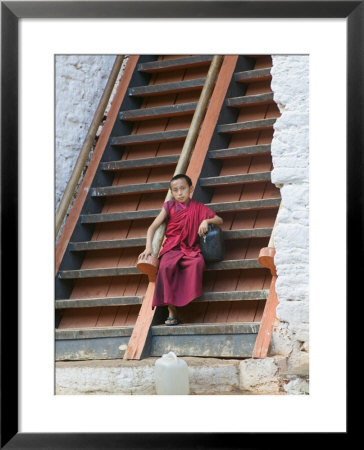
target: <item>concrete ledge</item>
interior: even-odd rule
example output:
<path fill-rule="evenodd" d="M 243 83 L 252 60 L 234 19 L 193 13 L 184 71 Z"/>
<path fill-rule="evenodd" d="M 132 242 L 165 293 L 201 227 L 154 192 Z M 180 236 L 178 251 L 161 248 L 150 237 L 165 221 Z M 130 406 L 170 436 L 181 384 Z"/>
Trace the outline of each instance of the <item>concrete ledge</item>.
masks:
<path fill-rule="evenodd" d="M 113 395 L 117 394 L 126 395 L 156 395 L 155 387 L 154 366 L 157 357 L 153 357 L 138 361 L 128 361 L 120 359 L 114 360 L 64 361 L 56 362 L 56 395 L 78 395 L 82 394 L 97 395 Z M 270 394 L 283 395 L 287 393 L 282 387 L 282 381 L 279 376 L 280 367 L 284 366 L 284 357 L 277 357 L 261 360 L 245 359 L 247 360 L 189 357 L 182 358 L 188 364 L 190 381 L 190 395 L 235 395 Z M 249 383 L 246 379 L 249 370 Z M 262 376 L 262 369 L 266 368 Z"/>

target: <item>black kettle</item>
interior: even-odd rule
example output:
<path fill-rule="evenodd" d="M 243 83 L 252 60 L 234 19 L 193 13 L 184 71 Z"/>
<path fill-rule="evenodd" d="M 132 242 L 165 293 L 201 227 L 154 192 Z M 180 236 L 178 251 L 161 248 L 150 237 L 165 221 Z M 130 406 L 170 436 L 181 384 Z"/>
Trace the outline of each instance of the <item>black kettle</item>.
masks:
<path fill-rule="evenodd" d="M 223 233 L 221 229 L 217 226 L 213 224 L 208 224 L 208 232 L 204 235 L 200 237 L 200 244 L 201 252 L 204 258 L 205 262 L 216 262 L 220 261 L 224 259 L 224 254 L 225 250 L 224 246 Z"/>

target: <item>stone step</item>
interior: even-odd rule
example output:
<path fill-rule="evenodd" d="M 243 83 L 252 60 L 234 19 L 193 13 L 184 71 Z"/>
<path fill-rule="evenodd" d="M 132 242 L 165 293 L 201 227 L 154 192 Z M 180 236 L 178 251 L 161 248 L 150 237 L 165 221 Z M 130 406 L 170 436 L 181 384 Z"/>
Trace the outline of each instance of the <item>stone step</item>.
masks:
<path fill-rule="evenodd" d="M 257 145 L 242 147 L 231 148 L 212 150 L 208 151 L 208 157 L 211 159 L 222 159 L 229 158 L 251 156 L 256 155 L 271 154 L 271 144 L 265 144 L 263 145 Z"/>
<path fill-rule="evenodd" d="M 134 238 L 120 239 L 97 241 L 74 242 L 70 242 L 70 251 L 87 251 L 94 250 L 117 249 L 121 248 L 144 247 L 146 244 L 146 238 L 142 237 L 143 238 Z M 223 231 L 223 236 L 225 240 L 270 237 L 272 232 L 272 228 L 256 228 L 252 229 L 228 230 Z"/>
<path fill-rule="evenodd" d="M 186 115 L 193 114 L 197 106 L 197 102 L 190 102 L 192 103 L 174 104 L 176 105 L 154 107 L 148 108 L 143 108 L 132 110 L 124 111 L 119 114 L 119 119 L 125 121 L 139 121 L 144 120 L 164 118 L 181 116 Z"/>
<path fill-rule="evenodd" d="M 172 59 L 159 61 L 155 61 L 144 63 L 138 64 L 138 70 L 141 72 L 145 72 L 152 73 L 169 71 L 173 70 L 189 68 L 203 66 L 209 66 L 214 56 L 210 55 L 197 55 L 195 56 L 191 56 Z"/>
<path fill-rule="evenodd" d="M 132 326 L 123 326 L 121 327 L 113 326 L 111 327 L 98 327 L 78 328 L 56 329 L 55 332 L 55 336 L 56 340 L 83 339 L 97 338 L 110 337 L 117 337 L 130 336 L 132 332 L 133 328 Z"/>
<path fill-rule="evenodd" d="M 235 97 L 227 99 L 226 104 L 230 107 L 238 107 L 249 106 L 262 105 L 274 103 L 273 96 L 273 92 L 271 93 L 266 93 L 254 95 Z"/>
<path fill-rule="evenodd" d="M 234 123 L 218 125 L 217 130 L 218 133 L 227 133 L 231 134 L 249 131 L 259 131 L 272 128 L 277 119 L 275 118 L 268 118 L 270 119 L 265 119 L 250 121 Z"/>
<path fill-rule="evenodd" d="M 61 299 L 55 301 L 55 309 L 81 308 L 97 307 L 112 306 L 138 305 L 142 304 L 143 296 L 125 296 L 123 297 L 110 297 L 96 298 L 74 299 Z"/>
<path fill-rule="evenodd" d="M 91 223 L 102 223 L 141 219 L 154 218 L 159 214 L 160 209 L 155 209 L 151 210 L 129 211 L 117 213 L 108 213 L 86 214 L 80 215 L 80 220 L 82 224 Z M 232 202 L 211 203 L 206 205 L 216 212 L 238 211 L 267 209 L 278 208 L 281 200 L 280 198 L 269 198 L 267 199 L 262 199 L 242 201 Z"/>
<path fill-rule="evenodd" d="M 257 69 L 248 71 L 241 72 L 238 72 L 234 74 L 234 80 L 237 82 L 250 83 L 255 82 L 259 82 L 272 79 L 271 78 L 271 68 L 265 68 L 261 69 Z"/>
<path fill-rule="evenodd" d="M 150 133 L 112 137 L 110 140 L 110 144 L 115 146 L 130 145 L 136 145 L 154 143 L 160 143 L 174 141 L 183 140 L 187 135 L 189 129 L 180 129 L 176 130 L 171 130 L 167 131 Z"/>
<path fill-rule="evenodd" d="M 156 325 L 151 327 L 152 335 L 150 356 L 161 356 L 173 350 L 178 356 L 228 357 L 233 358 L 252 357 L 254 347 L 258 331 L 260 326 L 260 322 L 251 322 L 249 323 L 242 323 L 182 324 L 175 326 Z"/>
<path fill-rule="evenodd" d="M 271 181 L 271 172 L 269 171 L 267 172 L 255 173 L 251 173 L 240 175 L 230 175 L 224 176 L 210 177 L 200 178 L 200 186 L 205 187 L 211 187 L 226 186 L 236 184 L 254 183 L 256 182 Z"/>
<path fill-rule="evenodd" d="M 90 191 L 92 197 L 103 197 L 119 195 L 126 194 L 136 194 L 166 191 L 169 189 L 169 180 L 164 182 L 155 182 L 138 184 L 122 185 L 92 188 Z"/>
<path fill-rule="evenodd" d="M 166 83 L 129 88 L 129 96 L 138 97 L 143 97 L 176 93 L 186 92 L 203 89 L 202 88 L 205 82 L 205 78 L 200 78 L 196 79 Z"/>
<path fill-rule="evenodd" d="M 178 162 L 180 156 L 178 153 L 173 155 L 160 156 L 149 158 L 145 158 L 125 160 L 106 162 L 100 163 L 100 168 L 105 171 L 112 171 L 128 169 L 152 167 L 158 167 L 174 165 Z"/>

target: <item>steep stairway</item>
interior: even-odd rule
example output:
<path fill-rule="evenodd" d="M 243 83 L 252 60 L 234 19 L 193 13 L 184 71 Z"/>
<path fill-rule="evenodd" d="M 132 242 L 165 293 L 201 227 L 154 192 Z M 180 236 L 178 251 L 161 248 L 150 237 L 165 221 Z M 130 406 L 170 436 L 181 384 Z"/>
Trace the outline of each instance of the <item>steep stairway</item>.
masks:
<path fill-rule="evenodd" d="M 73 233 L 56 274 L 56 360 L 123 358 L 139 315 L 149 284 L 148 278 L 136 269 L 137 256 L 144 248 L 147 228 L 159 212 L 168 189 L 168 181 L 173 175 L 212 57 L 208 55 L 130 57 L 128 64 L 137 61 L 117 118 Z M 178 311 L 183 323 L 175 327 L 164 327 L 167 307 L 157 308 L 142 355 L 159 356 L 171 350 L 182 356 L 248 357 L 252 355 L 271 281 L 270 271 L 258 262 L 259 252 L 269 241 L 280 202 L 279 190 L 269 181 L 272 164 L 270 150 L 274 123 L 279 114 L 270 87 L 271 58 L 267 56 L 251 57 L 239 56 L 205 157 L 193 198 L 205 203 L 224 219 L 223 229 L 226 247 L 225 260 L 208 265 L 204 274 L 203 295 Z"/>

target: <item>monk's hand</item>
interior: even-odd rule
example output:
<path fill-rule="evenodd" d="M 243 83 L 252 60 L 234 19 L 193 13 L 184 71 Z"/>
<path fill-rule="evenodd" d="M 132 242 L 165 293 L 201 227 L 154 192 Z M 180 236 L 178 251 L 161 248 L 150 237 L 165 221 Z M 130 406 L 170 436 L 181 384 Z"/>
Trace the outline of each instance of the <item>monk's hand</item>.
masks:
<path fill-rule="evenodd" d="M 202 236 L 207 233 L 208 229 L 208 224 L 207 220 L 203 220 L 200 225 L 198 231 L 199 236 Z"/>
<path fill-rule="evenodd" d="M 139 255 L 138 259 L 145 259 L 149 256 L 152 255 L 152 249 L 147 248 Z"/>

